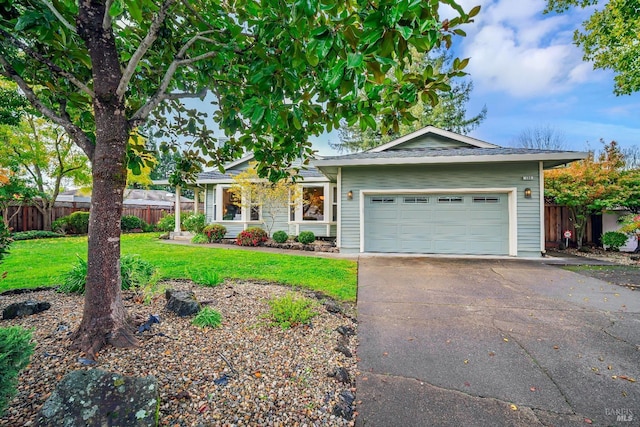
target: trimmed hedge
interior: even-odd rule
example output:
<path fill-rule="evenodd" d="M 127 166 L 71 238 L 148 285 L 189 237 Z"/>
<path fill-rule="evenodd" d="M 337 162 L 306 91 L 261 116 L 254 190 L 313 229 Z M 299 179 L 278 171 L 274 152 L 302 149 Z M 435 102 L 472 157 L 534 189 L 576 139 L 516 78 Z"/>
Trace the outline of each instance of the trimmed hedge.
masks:
<path fill-rule="evenodd" d="M 37 230 L 31 230 L 29 231 L 25 231 L 13 233 L 11 237 L 14 241 L 29 240 L 35 239 L 64 237 L 65 235 L 51 231 Z"/>
<path fill-rule="evenodd" d="M 273 233 L 272 238 L 275 242 L 280 243 L 285 243 L 288 239 L 288 235 L 286 232 L 282 231 L 277 231 Z"/>
<path fill-rule="evenodd" d="M 298 237 L 298 241 L 303 244 L 309 244 L 313 243 L 316 239 L 314 233 L 310 231 L 303 231 L 299 233 Z"/>

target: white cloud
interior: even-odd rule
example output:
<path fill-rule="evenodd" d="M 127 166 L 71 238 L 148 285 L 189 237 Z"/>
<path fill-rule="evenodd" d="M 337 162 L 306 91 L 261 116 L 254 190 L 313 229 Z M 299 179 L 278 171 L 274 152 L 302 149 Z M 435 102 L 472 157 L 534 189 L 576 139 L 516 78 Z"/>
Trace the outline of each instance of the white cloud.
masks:
<path fill-rule="evenodd" d="M 521 98 L 565 92 L 577 85 L 596 77 L 590 66 L 582 61 L 580 49 L 572 43 L 572 30 L 582 22 L 574 15 L 544 15 L 545 0 L 520 1 L 516 3 L 511 0 L 482 1 L 483 7 L 475 22 L 466 28 L 468 36 L 462 43 L 463 56 L 472 58 L 468 69 L 477 89 L 481 92 L 501 92 Z M 467 10 L 479 1 L 462 0 L 464 6 Z"/>

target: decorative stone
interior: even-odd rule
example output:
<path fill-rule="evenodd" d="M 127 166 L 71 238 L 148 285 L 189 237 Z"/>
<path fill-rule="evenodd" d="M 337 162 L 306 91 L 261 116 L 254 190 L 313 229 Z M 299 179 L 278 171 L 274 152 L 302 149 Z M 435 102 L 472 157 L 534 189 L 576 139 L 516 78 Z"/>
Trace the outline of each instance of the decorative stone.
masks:
<path fill-rule="evenodd" d="M 346 337 L 353 336 L 355 335 L 355 331 L 352 327 L 346 326 L 339 326 L 336 330 L 339 334 Z"/>
<path fill-rule="evenodd" d="M 37 417 L 37 425 L 42 427 L 55 426 L 146 426 L 155 426 L 156 413 L 159 400 L 157 382 L 155 378 L 151 376 L 142 378 L 128 377 L 98 369 L 72 371 L 60 381 L 51 395 L 45 402 Z"/>
<path fill-rule="evenodd" d="M 345 368 L 341 367 L 336 367 L 332 372 L 328 373 L 328 377 L 332 377 L 337 381 L 344 383 L 350 383 L 350 376 L 348 372 Z"/>
<path fill-rule="evenodd" d="M 342 313 L 343 311 L 342 307 L 337 303 L 336 302 L 331 300 L 327 300 L 324 304 L 324 306 L 327 311 L 331 313 L 338 314 Z"/>
<path fill-rule="evenodd" d="M 348 348 L 344 345 L 340 343 L 333 349 L 336 351 L 343 354 L 344 355 L 349 358 L 353 357 L 352 356 L 352 354 Z"/>
<path fill-rule="evenodd" d="M 166 309 L 171 310 L 179 316 L 184 317 L 198 313 L 201 309 L 201 305 L 196 299 L 193 291 L 187 291 L 167 289 L 165 295 L 167 300 Z"/>
<path fill-rule="evenodd" d="M 339 395 L 339 400 L 332 409 L 332 414 L 343 418 L 348 421 L 352 420 L 354 411 L 353 404 L 355 397 L 353 393 L 349 390 L 343 390 Z"/>
<path fill-rule="evenodd" d="M 3 311 L 3 319 L 13 319 L 17 317 L 21 317 L 36 314 L 49 309 L 51 307 L 51 303 L 45 302 L 29 301 L 23 301 L 25 302 L 14 303 L 6 307 Z"/>

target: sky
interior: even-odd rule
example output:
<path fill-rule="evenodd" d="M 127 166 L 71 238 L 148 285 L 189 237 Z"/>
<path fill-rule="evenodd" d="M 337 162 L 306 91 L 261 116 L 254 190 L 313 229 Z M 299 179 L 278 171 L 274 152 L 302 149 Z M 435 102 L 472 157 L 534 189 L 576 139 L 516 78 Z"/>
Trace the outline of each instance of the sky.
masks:
<path fill-rule="evenodd" d="M 600 139 L 617 141 L 622 148 L 640 144 L 640 94 L 617 96 L 613 93 L 613 72 L 593 69 L 592 64 L 583 61 L 581 48 L 573 44 L 573 33 L 590 15 L 592 9 L 571 11 L 560 15 L 543 13 L 545 0 L 457 0 L 466 11 L 479 4 L 483 7 L 473 23 L 463 27 L 468 37 L 454 39 L 453 53 L 463 58 L 470 57 L 467 73 L 475 86 L 467 110 L 469 116 L 477 114 L 485 104 L 488 110 L 487 117 L 469 136 L 503 146 L 513 145 L 518 135 L 525 129 L 540 126 L 547 126 L 564 134 L 566 149 L 580 151 L 601 148 Z M 336 132 L 316 138 L 313 143 L 319 155 L 336 155 L 326 142 L 338 140 Z"/>

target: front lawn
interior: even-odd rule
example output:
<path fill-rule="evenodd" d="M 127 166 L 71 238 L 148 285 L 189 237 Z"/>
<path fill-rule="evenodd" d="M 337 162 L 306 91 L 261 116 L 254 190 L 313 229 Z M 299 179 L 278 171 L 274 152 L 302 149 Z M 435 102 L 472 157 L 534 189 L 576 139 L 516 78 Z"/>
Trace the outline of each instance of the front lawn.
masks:
<path fill-rule="evenodd" d="M 161 278 L 190 278 L 193 272 L 209 269 L 215 271 L 223 278 L 266 280 L 320 291 L 335 298 L 348 301 L 356 301 L 357 266 L 354 261 L 339 259 L 278 254 L 221 248 L 174 245 L 158 240 L 155 232 L 145 234 L 128 234 L 122 236 L 122 254 L 137 254 L 157 267 Z M 9 289 L 45 286 L 55 286 L 60 284 L 61 276 L 69 270 L 78 257 L 86 258 L 87 250 L 86 237 L 70 237 L 66 238 L 17 241 L 11 245 L 9 254 L 0 266 L 0 271 L 7 271 L 7 277 L 0 281 L 0 291 Z"/>

